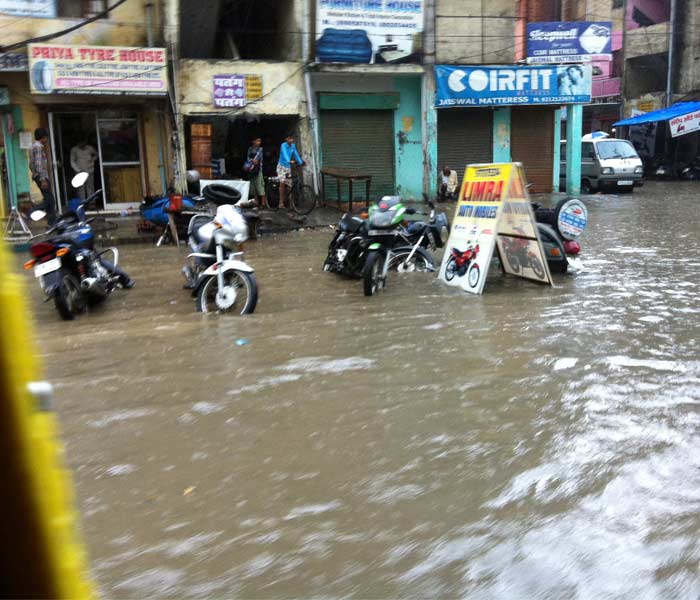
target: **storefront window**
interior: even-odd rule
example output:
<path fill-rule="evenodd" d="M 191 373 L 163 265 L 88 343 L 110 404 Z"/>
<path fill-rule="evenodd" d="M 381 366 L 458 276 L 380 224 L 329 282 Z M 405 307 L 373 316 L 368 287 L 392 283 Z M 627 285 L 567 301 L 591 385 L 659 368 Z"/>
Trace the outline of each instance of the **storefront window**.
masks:
<path fill-rule="evenodd" d="M 138 127 L 136 119 L 110 119 L 109 120 L 99 119 L 100 140 L 103 163 L 138 163 L 140 160 Z"/>

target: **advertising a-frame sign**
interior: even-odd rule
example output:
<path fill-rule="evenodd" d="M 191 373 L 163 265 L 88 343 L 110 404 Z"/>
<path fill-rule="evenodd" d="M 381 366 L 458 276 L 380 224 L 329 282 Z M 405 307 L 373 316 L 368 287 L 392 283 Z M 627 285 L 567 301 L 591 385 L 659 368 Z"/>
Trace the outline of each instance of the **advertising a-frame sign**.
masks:
<path fill-rule="evenodd" d="M 448 285 L 461 287 L 465 291 L 475 294 L 482 294 L 490 263 L 497 246 L 504 273 L 546 284 L 552 285 L 552 280 L 530 202 L 522 163 L 495 163 L 491 164 L 474 164 L 467 166 L 453 220 L 451 232 L 438 276 Z"/>

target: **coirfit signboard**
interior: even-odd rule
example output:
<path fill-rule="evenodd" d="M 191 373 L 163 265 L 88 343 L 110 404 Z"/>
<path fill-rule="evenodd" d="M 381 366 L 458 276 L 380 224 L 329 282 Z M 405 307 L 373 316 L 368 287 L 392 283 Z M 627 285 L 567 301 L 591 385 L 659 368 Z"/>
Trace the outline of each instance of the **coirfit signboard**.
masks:
<path fill-rule="evenodd" d="M 434 67 L 437 85 L 436 108 L 455 107 L 469 107 L 585 103 L 590 102 L 592 82 L 590 65 L 546 66 L 451 66 L 442 65 Z"/>
<path fill-rule="evenodd" d="M 367 64 L 372 63 L 411 63 L 420 62 L 422 58 L 423 0 L 317 0 L 316 9 L 317 23 L 316 57 L 318 62 Z"/>
<path fill-rule="evenodd" d="M 527 23 L 527 63 L 574 63 L 605 60 L 612 60 L 612 22 L 543 22 L 543 23 Z"/>
<path fill-rule="evenodd" d="M 32 44 L 28 48 L 31 93 L 37 94 L 83 94 L 114 95 L 167 95 L 168 87 L 166 50 L 161 48 L 145 48 L 94 46 L 71 46 Z"/>

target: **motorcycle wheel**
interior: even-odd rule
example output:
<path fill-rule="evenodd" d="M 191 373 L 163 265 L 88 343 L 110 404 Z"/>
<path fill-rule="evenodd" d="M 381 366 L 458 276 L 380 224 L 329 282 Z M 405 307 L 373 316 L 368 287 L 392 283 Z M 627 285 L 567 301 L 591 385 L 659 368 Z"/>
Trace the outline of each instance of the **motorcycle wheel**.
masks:
<path fill-rule="evenodd" d="M 480 269 L 478 264 L 474 263 L 470 266 L 467 275 L 467 279 L 468 283 L 471 288 L 476 288 L 479 282 L 480 276 Z"/>
<path fill-rule="evenodd" d="M 456 266 L 456 262 L 453 256 L 448 261 L 445 270 L 445 277 L 446 281 L 451 281 L 455 276 L 457 270 Z"/>
<path fill-rule="evenodd" d="M 229 270 L 224 273 L 225 287 L 232 288 L 235 293 L 235 297 L 231 299 L 230 304 L 221 307 L 217 302 L 218 282 L 217 276 L 211 276 L 200 286 L 197 298 L 197 306 L 200 311 L 205 313 L 220 312 L 226 312 L 237 313 L 241 315 L 250 314 L 254 312 L 257 302 L 258 293 L 256 280 L 253 274 L 235 270 Z"/>
<path fill-rule="evenodd" d="M 540 279 L 545 279 L 545 272 L 542 264 L 539 259 L 534 256 L 530 258 L 530 265 L 536 276 Z"/>
<path fill-rule="evenodd" d="M 410 263 L 405 262 L 413 248 L 408 248 L 403 250 L 396 250 L 392 251 L 392 258 L 389 264 L 389 270 L 396 271 L 400 273 L 413 272 L 424 272 L 433 271 L 435 268 L 433 257 L 426 251 L 419 247 L 412 257 Z"/>
<path fill-rule="evenodd" d="M 382 281 L 382 274 L 384 266 L 385 255 L 377 251 L 372 251 L 368 257 L 363 272 L 364 296 L 373 296 L 383 287 L 385 282 Z"/>
<path fill-rule="evenodd" d="M 54 304 L 62 319 L 67 320 L 73 320 L 76 315 L 84 311 L 85 307 L 85 301 L 78 281 L 71 273 L 62 273 L 59 284 L 54 293 Z"/>
<path fill-rule="evenodd" d="M 519 273 L 520 269 L 520 263 L 518 257 L 514 253 L 510 252 L 506 252 L 506 256 L 509 264 L 514 273 Z"/>

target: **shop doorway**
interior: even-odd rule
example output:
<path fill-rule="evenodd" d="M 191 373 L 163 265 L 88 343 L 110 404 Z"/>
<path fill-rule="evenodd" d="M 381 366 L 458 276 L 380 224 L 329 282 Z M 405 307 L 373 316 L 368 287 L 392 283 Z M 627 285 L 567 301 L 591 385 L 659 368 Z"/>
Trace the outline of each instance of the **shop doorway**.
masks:
<path fill-rule="evenodd" d="M 144 195 L 144 176 L 141 155 L 140 129 L 138 115 L 134 113 L 86 111 L 49 113 L 53 167 L 61 206 L 65 209 L 69 200 L 90 194 L 93 190 L 102 189 L 102 193 L 93 208 L 108 210 L 121 210 L 137 206 Z M 82 169 L 93 173 L 84 190 L 74 190 L 70 183 L 73 176 Z"/>

